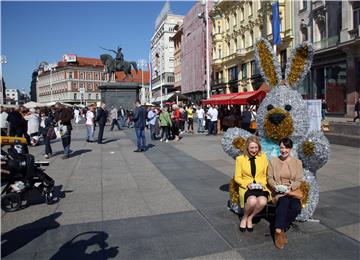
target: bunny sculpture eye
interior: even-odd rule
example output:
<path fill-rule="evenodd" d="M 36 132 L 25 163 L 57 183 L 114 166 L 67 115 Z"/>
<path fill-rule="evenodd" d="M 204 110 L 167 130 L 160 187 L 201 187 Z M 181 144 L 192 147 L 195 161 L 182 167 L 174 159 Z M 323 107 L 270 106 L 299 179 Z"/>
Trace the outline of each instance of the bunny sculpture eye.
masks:
<path fill-rule="evenodd" d="M 287 104 L 286 106 L 285 104 L 285 109 L 286 111 L 290 111 L 292 109 L 291 105 Z"/>
<path fill-rule="evenodd" d="M 267 110 L 269 111 L 273 109 L 274 108 L 273 105 L 272 106 L 271 104 L 267 106 Z"/>

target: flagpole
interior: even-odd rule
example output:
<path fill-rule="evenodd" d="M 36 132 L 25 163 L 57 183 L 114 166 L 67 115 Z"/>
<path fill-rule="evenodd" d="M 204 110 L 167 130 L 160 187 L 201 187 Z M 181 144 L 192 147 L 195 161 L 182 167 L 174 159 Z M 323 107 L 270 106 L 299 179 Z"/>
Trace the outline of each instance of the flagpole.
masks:
<path fill-rule="evenodd" d="M 149 71 L 150 75 L 149 80 L 150 81 L 149 84 L 149 99 L 151 100 L 149 100 L 151 104 L 152 98 L 152 67 L 151 56 L 151 52 L 149 52 Z"/>

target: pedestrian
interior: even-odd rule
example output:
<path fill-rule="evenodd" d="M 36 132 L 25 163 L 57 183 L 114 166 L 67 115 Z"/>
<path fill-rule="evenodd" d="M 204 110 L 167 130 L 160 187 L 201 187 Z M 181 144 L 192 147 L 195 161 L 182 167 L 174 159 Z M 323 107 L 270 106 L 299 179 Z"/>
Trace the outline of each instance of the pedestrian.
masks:
<path fill-rule="evenodd" d="M 47 160 L 48 159 L 52 156 L 52 150 L 50 142 L 52 137 L 49 131 L 51 127 L 53 131 L 53 121 L 54 119 L 51 113 L 46 109 L 42 109 L 40 112 L 40 126 L 39 131 L 42 136 L 43 136 L 45 148 L 45 152 L 44 156 Z"/>
<path fill-rule="evenodd" d="M 24 118 L 27 122 L 27 133 L 30 138 L 30 142 L 31 146 L 36 146 L 38 142 L 39 136 L 39 127 L 40 121 L 39 116 L 36 112 L 34 108 L 31 108 L 24 117 Z"/>
<path fill-rule="evenodd" d="M 64 107 L 61 103 L 57 102 L 55 105 L 56 110 L 54 114 L 54 120 L 57 124 L 57 125 L 62 127 L 63 133 L 62 137 L 61 137 L 64 150 L 64 154 L 62 158 L 64 159 L 68 159 L 70 155 L 71 134 L 72 128 L 71 120 L 73 117 L 73 112 L 71 109 Z"/>
<path fill-rule="evenodd" d="M 78 108 L 76 107 L 75 106 L 74 113 L 75 123 L 78 124 L 80 120 L 80 112 Z"/>
<path fill-rule="evenodd" d="M 9 124 L 9 136 L 24 137 L 25 131 L 26 133 L 27 123 L 20 112 L 20 108 L 14 109 L 12 108 L 8 115 L 7 120 Z"/>
<path fill-rule="evenodd" d="M 192 133 L 192 134 L 194 133 L 193 124 L 193 108 L 191 104 L 186 110 L 188 122 L 188 133 Z"/>
<path fill-rule="evenodd" d="M 356 121 L 356 119 L 360 119 L 360 96 L 359 98 L 355 105 L 354 111 L 356 112 L 356 116 L 353 120 L 355 123 Z"/>
<path fill-rule="evenodd" d="M 118 112 L 118 117 L 120 122 L 120 126 L 123 127 L 125 127 L 125 123 L 126 113 L 125 109 L 120 105 Z"/>
<path fill-rule="evenodd" d="M 321 110 L 322 116 L 322 120 L 325 120 L 326 113 L 328 108 L 326 103 L 324 99 L 322 101 Z"/>
<path fill-rule="evenodd" d="M 95 110 L 95 106 L 93 105 L 91 105 L 86 113 L 86 121 L 85 126 L 86 124 L 87 137 L 86 141 L 89 142 L 94 142 L 94 133 L 95 117 L 95 113 L 94 115 Z"/>
<path fill-rule="evenodd" d="M 153 106 L 151 106 L 148 113 L 147 112 L 147 117 L 150 129 L 150 134 L 151 140 L 157 140 L 156 135 L 156 123 L 158 116 L 155 110 L 155 107 Z"/>
<path fill-rule="evenodd" d="M 250 126 L 252 115 L 250 111 L 248 106 L 246 106 L 245 109 L 242 114 L 241 128 L 247 131 L 250 131 Z"/>
<path fill-rule="evenodd" d="M 137 148 L 138 149 L 133 152 L 143 152 L 147 149 L 146 148 L 145 129 L 147 113 L 145 108 L 141 104 L 139 100 L 138 99 L 135 103 L 134 118 L 133 117 L 135 130 L 137 141 Z"/>
<path fill-rule="evenodd" d="M 204 110 L 201 105 L 200 105 L 196 111 L 198 126 L 197 132 L 199 133 L 203 133 L 204 131 L 204 118 L 205 114 Z"/>
<path fill-rule="evenodd" d="M 246 141 L 244 151 L 244 155 L 239 156 L 236 158 L 235 169 L 235 182 L 239 184 L 240 207 L 244 209 L 244 214 L 241 220 L 239 228 L 241 232 L 245 232 L 247 230 L 252 233 L 253 229 L 253 225 L 252 220 L 266 205 L 268 201 L 270 193 L 267 187 L 267 175 L 268 161 L 265 153 L 262 153 L 261 148 L 261 144 L 256 136 L 251 136 Z"/>
<path fill-rule="evenodd" d="M 118 111 L 116 107 L 112 106 L 111 105 L 110 117 L 112 121 L 110 131 L 113 131 L 114 125 L 116 125 L 119 131 L 120 129 L 121 131 L 120 125 L 118 121 Z"/>
<path fill-rule="evenodd" d="M 98 122 L 99 129 L 97 142 L 98 144 L 102 144 L 103 142 L 103 134 L 107 119 L 108 115 L 108 111 L 106 109 L 106 105 L 105 103 L 101 103 L 101 106 L 98 108 L 96 118 L 97 124 Z"/>
<path fill-rule="evenodd" d="M 174 139 L 174 141 L 178 141 L 180 140 L 179 135 L 180 128 L 181 114 L 179 107 L 175 104 L 174 105 L 173 103 L 172 108 L 173 111 L 171 116 L 172 122 L 172 135 Z"/>
<path fill-rule="evenodd" d="M 209 126 L 208 131 L 208 135 L 216 135 L 215 129 L 217 124 L 218 116 L 218 111 L 214 105 L 211 105 L 211 106 L 208 111 L 207 114 L 210 118 Z"/>
<path fill-rule="evenodd" d="M 1 135 L 2 136 L 7 136 L 8 134 L 8 124 L 7 117 L 8 119 L 8 114 L 6 110 L 2 105 L 1 107 L 0 121 Z"/>
<path fill-rule="evenodd" d="M 159 118 L 161 130 L 161 137 L 160 141 L 162 142 L 163 141 L 168 142 L 169 140 L 169 130 L 172 125 L 172 123 L 170 115 L 168 111 L 168 107 L 164 107 L 160 113 Z M 166 139 L 164 141 L 164 134 Z"/>
<path fill-rule="evenodd" d="M 275 246 L 282 250 L 287 242 L 287 238 L 285 232 L 289 229 L 291 224 L 295 219 L 301 210 L 301 203 L 299 198 L 294 197 L 294 191 L 299 188 L 303 179 L 303 170 L 302 163 L 300 160 L 290 156 L 291 151 L 293 147 L 293 141 L 289 138 L 284 138 L 279 141 L 280 151 L 280 156 L 272 159 L 268 166 L 268 172 L 267 181 L 272 191 L 272 195 L 273 201 L 276 205 L 275 216 Z"/>

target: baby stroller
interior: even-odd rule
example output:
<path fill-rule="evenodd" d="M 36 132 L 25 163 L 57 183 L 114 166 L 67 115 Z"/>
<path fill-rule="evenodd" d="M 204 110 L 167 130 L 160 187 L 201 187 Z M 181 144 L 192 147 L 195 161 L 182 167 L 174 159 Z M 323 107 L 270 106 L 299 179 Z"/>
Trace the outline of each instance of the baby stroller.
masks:
<path fill-rule="evenodd" d="M 23 153 L 23 145 L 26 145 L 26 138 L 6 137 L 1 136 L 1 142 L 2 146 L 1 151 L 1 160 L 6 162 L 4 168 L 11 173 L 5 176 L 3 174 L 1 180 L 3 188 L 3 183 L 6 183 L 1 193 L 1 208 L 6 212 L 12 212 L 17 210 L 22 207 L 23 203 L 30 191 L 36 190 L 44 197 L 47 204 L 51 203 L 53 199 L 53 194 L 54 180 L 45 173 L 40 167 L 40 166 L 49 164 L 49 162 L 35 162 L 33 155 Z M 13 144 L 6 152 L 3 148 L 3 144 Z"/>

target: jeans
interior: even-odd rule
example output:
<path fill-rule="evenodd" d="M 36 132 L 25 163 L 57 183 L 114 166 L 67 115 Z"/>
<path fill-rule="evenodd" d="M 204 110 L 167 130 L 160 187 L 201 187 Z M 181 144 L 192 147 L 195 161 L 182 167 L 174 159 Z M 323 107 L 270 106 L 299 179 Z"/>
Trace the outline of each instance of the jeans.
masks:
<path fill-rule="evenodd" d="M 188 118 L 188 130 L 189 132 L 191 128 L 192 133 L 194 129 L 193 128 L 193 118 Z"/>
<path fill-rule="evenodd" d="M 48 154 L 52 154 L 52 149 L 50 143 L 50 138 L 46 135 L 43 136 L 44 140 L 45 150 L 45 154 L 50 155 Z"/>
<path fill-rule="evenodd" d="M 169 127 L 167 126 L 161 126 L 162 131 L 161 135 L 161 139 L 164 140 L 163 138 L 165 133 L 166 140 L 170 139 L 169 138 Z"/>
<path fill-rule="evenodd" d="M 135 131 L 137 139 L 137 146 L 138 150 L 145 149 L 146 147 L 145 130 L 145 128 L 135 128 Z"/>
<path fill-rule="evenodd" d="M 90 141 L 94 141 L 94 125 L 88 125 L 86 126 L 87 134 L 87 140 Z"/>
<path fill-rule="evenodd" d="M 200 132 L 204 132 L 204 128 L 203 124 L 204 122 L 204 118 L 199 118 L 197 119 L 198 123 L 198 128 L 197 132 L 200 133 Z"/>
<path fill-rule="evenodd" d="M 156 125 L 150 124 L 150 134 L 151 140 L 156 140 Z"/>
<path fill-rule="evenodd" d="M 275 223 L 275 228 L 277 228 L 284 229 L 289 227 L 290 225 L 295 219 L 300 212 L 301 210 L 301 204 L 299 199 L 294 198 L 287 196 L 282 196 L 284 197 L 280 197 L 278 201 L 276 206 Z"/>
<path fill-rule="evenodd" d="M 121 127 L 125 127 L 125 116 L 120 116 L 118 119 Z"/>
<path fill-rule="evenodd" d="M 208 134 L 212 134 L 214 135 L 216 134 L 215 129 L 217 121 L 211 121 L 208 123 L 210 123 L 208 131 Z"/>
<path fill-rule="evenodd" d="M 71 131 L 68 131 L 62 138 L 62 145 L 63 143 L 64 153 L 65 155 L 69 155 L 70 151 L 71 137 Z"/>

